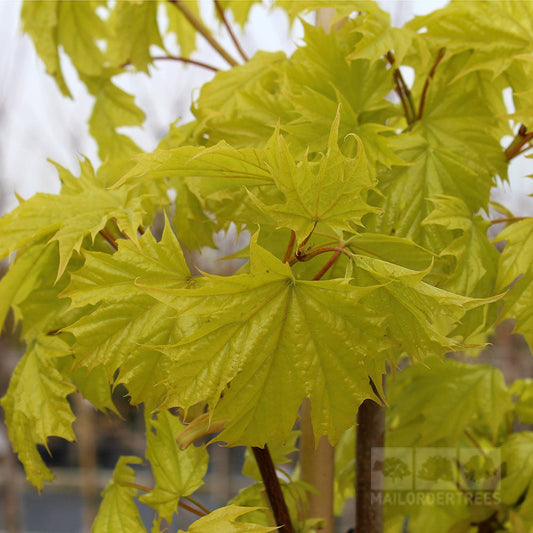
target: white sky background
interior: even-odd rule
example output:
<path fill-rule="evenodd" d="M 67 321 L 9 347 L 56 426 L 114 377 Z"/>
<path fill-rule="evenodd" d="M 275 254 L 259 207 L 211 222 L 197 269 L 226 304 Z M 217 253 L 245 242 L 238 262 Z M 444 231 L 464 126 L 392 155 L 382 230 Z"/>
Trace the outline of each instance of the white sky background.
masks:
<path fill-rule="evenodd" d="M 54 80 L 46 74 L 41 60 L 37 57 L 29 37 L 21 33 L 19 21 L 21 0 L 2 0 L 0 7 L 0 212 L 9 211 L 17 205 L 15 191 L 25 199 L 37 192 L 58 192 L 59 184 L 55 169 L 47 161 L 47 157 L 78 173 L 77 157 L 82 154 L 97 162 L 96 145 L 89 135 L 87 123 L 92 105 L 91 99 L 66 57 L 63 61 L 66 80 L 73 95 L 73 100 L 63 97 L 57 88 Z M 134 135 L 135 140 L 146 150 L 153 149 L 172 121 L 181 116 L 185 121 L 191 118 L 189 109 L 191 97 L 213 74 L 209 71 L 193 66 L 185 67 L 176 62 L 161 61 L 151 68 L 151 78 L 143 74 L 123 75 L 115 79 L 121 87 L 135 94 L 137 102 L 147 115 L 144 129 L 128 128 Z M 260 6 L 255 6 L 244 34 L 237 33 L 246 52 L 251 56 L 259 49 L 293 51 L 302 34 L 301 28 L 297 23 L 290 36 L 287 19 L 281 10 L 268 11 Z M 497 195 L 497 200 L 508 205 L 518 214 L 533 215 L 533 199 L 525 195 L 533 193 L 533 183 L 522 176 L 533 173 L 531 160 L 522 159 L 511 164 L 512 190 L 505 185 Z M 446 0 L 387 0 L 378 3 L 390 12 L 394 25 L 401 25 L 415 14 L 427 13 L 446 4 Z M 197 43 L 200 48 L 193 57 L 226 69 L 225 64 L 199 35 Z M 203 0 L 202 10 L 212 27 L 216 27 L 209 0 Z M 237 57 L 230 40 L 219 25 L 219 40 Z"/>

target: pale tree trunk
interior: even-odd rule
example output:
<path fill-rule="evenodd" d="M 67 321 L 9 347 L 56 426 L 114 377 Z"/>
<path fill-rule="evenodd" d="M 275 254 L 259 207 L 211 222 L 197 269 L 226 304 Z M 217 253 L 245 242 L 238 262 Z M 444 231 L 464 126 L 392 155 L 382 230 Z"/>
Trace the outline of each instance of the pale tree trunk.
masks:
<path fill-rule="evenodd" d="M 301 425 L 300 456 L 301 480 L 310 484 L 318 490 L 318 494 L 310 494 L 307 518 L 323 518 L 325 522 L 325 527 L 319 531 L 323 533 L 334 533 L 334 515 L 333 511 L 334 495 L 334 449 L 324 435 L 316 444 L 311 421 L 311 402 L 305 398 L 301 408 Z"/>
<path fill-rule="evenodd" d="M 78 458 L 78 462 L 80 470 L 81 493 L 83 500 L 83 529 L 84 533 L 90 533 L 98 508 L 99 485 L 98 481 L 96 429 L 95 416 L 95 411 L 92 405 L 80 395 L 75 395 L 75 404 L 77 415 L 76 427 Z"/>
<path fill-rule="evenodd" d="M 6 533 L 22 533 L 23 529 L 22 524 L 22 493 L 23 479 L 17 461 L 15 454 L 10 450 L 6 450 L 1 462 L 2 467 L 0 473 L 2 478 L 2 485 L 0 488 L 0 500 L 2 503 L 2 511 Z"/>

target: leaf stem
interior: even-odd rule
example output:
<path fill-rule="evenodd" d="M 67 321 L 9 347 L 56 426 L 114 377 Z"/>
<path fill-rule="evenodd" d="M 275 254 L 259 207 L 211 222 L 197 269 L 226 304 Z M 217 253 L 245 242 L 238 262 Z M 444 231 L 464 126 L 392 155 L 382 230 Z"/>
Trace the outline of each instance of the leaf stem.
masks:
<path fill-rule="evenodd" d="M 191 503 L 195 505 L 200 509 L 207 514 L 210 514 L 211 511 L 204 506 L 199 502 L 193 498 L 189 496 L 182 496 L 183 499 L 185 499 Z"/>
<path fill-rule="evenodd" d="M 526 220 L 532 217 L 508 217 L 504 218 L 500 218 L 489 221 L 491 225 L 496 224 L 509 222 L 513 222 L 525 220 Z"/>
<path fill-rule="evenodd" d="M 303 240 L 299 245 L 299 249 L 306 245 L 316 228 L 317 224 L 317 220 L 315 220 L 314 224 L 310 232 L 309 233 Z"/>
<path fill-rule="evenodd" d="M 128 240 L 131 240 L 128 234 L 124 231 L 120 229 L 117 219 L 113 217 L 111 220 L 115 225 L 116 227 L 116 231 L 122 235 L 122 237 Z"/>
<path fill-rule="evenodd" d="M 396 91 L 401 101 L 408 124 L 412 124 L 415 120 L 416 112 L 410 91 L 399 68 L 394 67 L 396 60 L 391 50 L 385 56 L 389 63 L 393 69 L 393 75 L 396 85 Z"/>
<path fill-rule="evenodd" d="M 523 147 L 533 140 L 533 132 L 527 132 L 527 127 L 523 124 L 520 126 L 517 134 L 513 140 L 504 153 L 507 160 L 508 161 L 512 159 L 524 151 L 528 149 L 522 150 Z"/>
<path fill-rule="evenodd" d="M 352 254 L 343 247 L 336 247 L 332 246 L 330 247 L 324 247 L 313 250 L 307 253 L 303 253 L 299 251 L 297 251 L 294 257 L 290 260 L 289 265 L 291 266 L 299 261 L 302 262 L 307 261 L 321 254 L 329 252 L 337 252 L 345 254 L 347 257 L 351 258 Z"/>
<path fill-rule="evenodd" d="M 252 450 L 262 477 L 273 514 L 277 525 L 281 533 L 294 533 L 294 531 L 287 506 L 282 492 L 280 483 L 269 451 L 266 444 L 264 448 L 252 447 Z"/>
<path fill-rule="evenodd" d="M 152 489 L 146 486 L 133 482 L 124 481 L 120 481 L 119 484 L 123 486 L 126 486 L 135 488 L 144 492 L 150 492 L 154 489 Z"/>
<path fill-rule="evenodd" d="M 150 59 L 155 60 L 166 60 L 177 61 L 198 66 L 215 72 L 219 72 L 219 69 L 209 64 L 180 56 L 172 56 L 155 56 Z"/>
<path fill-rule="evenodd" d="M 444 47 L 439 50 L 435 61 L 427 77 L 423 88 L 417 119 L 419 121 L 422 117 L 425 106 L 427 94 L 431 81 L 435 74 L 437 68 L 440 63 L 444 57 L 445 53 L 445 49 Z"/>
<path fill-rule="evenodd" d="M 99 231 L 99 232 L 112 247 L 116 250 L 118 250 L 118 245 L 116 241 L 109 231 L 105 228 Z"/>
<path fill-rule="evenodd" d="M 311 279 L 314 280 L 320 280 L 322 277 L 336 261 L 340 255 L 341 253 L 340 251 L 336 251 L 333 255 L 317 274 Z"/>
<path fill-rule="evenodd" d="M 219 0 L 213 0 L 217 11 L 232 40 L 234 44 L 240 55 L 245 62 L 249 61 L 248 57 L 242 48 L 233 31 L 232 28 L 224 14 L 224 10 L 220 4 Z"/>
<path fill-rule="evenodd" d="M 486 453 L 479 442 L 475 437 L 468 429 L 464 429 L 464 433 L 466 437 L 470 440 L 479 451 L 484 458 L 487 459 L 488 457 Z"/>
<path fill-rule="evenodd" d="M 196 509 L 183 502 L 179 500 L 177 505 L 198 516 L 203 517 L 210 513 L 210 511 L 194 500 L 189 497 L 183 497 L 198 506 L 201 510 Z M 135 488 L 144 492 L 151 492 L 153 489 L 143 485 L 137 483 L 125 481 L 120 481 L 119 484 L 123 486 L 127 486 Z"/>
<path fill-rule="evenodd" d="M 284 263 L 288 262 L 292 253 L 293 247 L 294 247 L 295 237 L 295 233 L 292 229 L 288 245 L 283 262 Z"/>
<path fill-rule="evenodd" d="M 178 502 L 178 506 L 196 515 L 201 517 L 205 516 L 209 514 L 194 508 L 185 503 L 180 500 Z"/>
<path fill-rule="evenodd" d="M 222 57 L 232 66 L 237 66 L 238 64 L 236 60 L 218 43 L 208 28 L 203 23 L 189 8 L 182 0 L 167 0 L 176 6 L 190 23 L 209 43 L 218 54 Z"/>

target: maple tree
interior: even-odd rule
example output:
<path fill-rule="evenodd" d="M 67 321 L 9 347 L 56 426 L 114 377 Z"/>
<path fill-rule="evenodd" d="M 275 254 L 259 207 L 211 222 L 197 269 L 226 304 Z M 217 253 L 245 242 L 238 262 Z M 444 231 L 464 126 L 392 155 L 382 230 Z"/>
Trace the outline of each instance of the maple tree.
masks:
<path fill-rule="evenodd" d="M 359 407 L 367 400 L 388 402 L 386 445 L 397 448 L 475 446 L 487 462 L 486 448 L 498 448 L 506 464 L 501 494 L 479 505 L 386 505 L 383 531 L 530 531 L 533 527 L 533 433 L 511 431 L 514 418 L 532 424 L 533 381 L 519 380 L 507 388 L 499 371 L 490 366 L 465 364 L 442 357 L 445 353 L 480 349 L 497 323 L 510 317 L 531 346 L 533 339 L 533 218 L 515 217 L 499 205 L 503 218 L 488 220 L 491 190 L 506 178 L 510 161 L 533 146 L 533 3 L 504 1 L 456 2 L 398 28 L 390 26 L 390 16 L 371 1 L 277 1 L 290 17 L 324 7 L 335 9 L 325 28 L 304 23 L 305 39 L 293 54 L 259 52 L 248 59 L 227 21 L 228 11 L 242 27 L 255 1 L 214 0 L 217 15 L 234 40 L 242 63 L 224 49 L 200 17 L 196 0 L 174 0 L 165 2 L 25 1 L 22 10 L 23 26 L 64 96 L 71 95 L 61 69 L 60 48 L 67 54 L 95 102 L 88 126 L 99 147 L 100 166 L 81 159 L 79 177 L 56 164 L 62 188 L 59 194 L 37 194 L 0 219 L 0 258 L 17 253 L 0 286 L 0 323 L 12 308 L 27 347 L 2 401 L 11 442 L 31 481 L 39 490 L 54 477 L 35 448 L 52 436 L 75 440 L 69 395 L 78 391 L 101 411 L 114 411 L 111 389 L 123 384 L 133 405 L 144 405 L 147 445 L 145 458 L 122 456 L 104 493 L 93 531 L 145 532 L 136 501 L 156 509 L 152 531 L 161 531 L 182 506 L 203 516 L 188 529 L 191 533 L 214 531 L 332 531 L 332 520 L 305 505 L 317 490 L 296 476 L 280 481 L 273 470 L 295 447 L 297 422 L 302 404 L 302 438 L 318 442 L 335 461 L 334 506 L 337 514 L 354 491 L 354 423 Z M 193 122 L 172 124 L 156 150 L 146 154 L 118 128 L 143 125 L 144 113 L 115 81 L 124 72 L 146 72 L 160 58 L 217 70 L 192 56 L 197 38 L 205 38 L 229 66 L 204 85 L 192 106 Z M 206 447 L 192 444 L 207 433 L 228 445 L 252 447 L 243 470 L 257 481 L 224 507 L 210 513 L 190 496 L 200 487 L 209 462 Z M 233 228 L 251 233 L 249 244 L 234 255 L 247 260 L 235 274 L 225 277 L 190 270 L 183 251 L 214 246 L 213 234 Z M 429 456 L 423 479 L 446 482 L 450 491 L 464 492 L 468 484 L 452 483 Z M 155 487 L 136 484 L 133 466 L 145 460 L 152 468 Z M 497 240 L 506 242 L 500 254 L 486 233 L 493 222 L 506 223 Z M 173 55 L 164 43 L 168 33 L 176 36 L 180 55 Z M 458 466 L 465 472 L 484 467 L 474 460 Z M 156 217 L 164 211 L 164 230 L 158 235 Z M 503 95 L 511 88 L 513 109 L 507 109 Z M 413 69 L 414 82 L 406 83 L 404 66 Z M 157 10 L 165 10 L 168 25 L 163 29 Z M 382 375 L 395 373 L 383 392 Z M 273 511 L 264 508 L 265 488 Z"/>

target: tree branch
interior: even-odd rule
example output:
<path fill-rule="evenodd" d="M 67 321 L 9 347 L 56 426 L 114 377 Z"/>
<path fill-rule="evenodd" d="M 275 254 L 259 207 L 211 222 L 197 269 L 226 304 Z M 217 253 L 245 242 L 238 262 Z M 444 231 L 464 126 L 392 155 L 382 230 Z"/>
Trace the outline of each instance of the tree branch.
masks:
<path fill-rule="evenodd" d="M 177 61 L 198 66 L 215 72 L 219 72 L 219 69 L 209 64 L 180 56 L 157 56 L 150 58 L 153 60 L 168 60 Z"/>
<path fill-rule="evenodd" d="M 322 277 L 336 261 L 340 255 L 341 253 L 340 251 L 336 251 L 333 255 L 317 274 L 311 279 L 314 280 L 320 280 Z"/>
<path fill-rule="evenodd" d="M 209 514 L 211 511 L 196 500 L 189 496 L 182 496 L 182 498 L 187 500 L 191 503 L 195 505 L 201 510 L 207 514 Z"/>
<path fill-rule="evenodd" d="M 232 40 L 235 46 L 242 58 L 246 62 L 250 60 L 242 48 L 224 14 L 224 10 L 220 4 L 219 0 L 213 0 L 217 11 Z"/>
<path fill-rule="evenodd" d="M 508 161 L 512 159 L 521 153 L 524 146 L 533 140 L 533 132 L 527 132 L 526 126 L 522 124 L 519 129 L 517 134 L 513 140 L 504 153 Z"/>
<path fill-rule="evenodd" d="M 201 510 L 196 509 L 183 502 L 179 500 L 177 505 L 198 516 L 202 517 L 207 515 L 210 511 L 191 498 L 186 498 L 193 501 Z M 125 486 L 131 487 L 135 488 L 144 492 L 150 492 L 153 490 L 146 486 L 133 482 L 124 481 L 120 481 L 120 485 Z"/>
<path fill-rule="evenodd" d="M 408 124 L 415 122 L 416 113 L 410 90 L 407 85 L 399 68 L 394 67 L 396 60 L 393 53 L 390 50 L 385 56 L 389 63 L 393 69 L 393 74 L 396 85 L 396 91 L 401 101 Z"/>
<path fill-rule="evenodd" d="M 500 218 L 491 220 L 490 223 L 492 225 L 502 223 L 511 222 L 515 222 L 529 219 L 530 217 L 508 217 L 504 218 Z"/>
<path fill-rule="evenodd" d="M 284 263 L 288 262 L 292 253 L 293 247 L 294 247 L 295 237 L 295 233 L 292 229 L 288 245 L 283 262 Z"/>
<path fill-rule="evenodd" d="M 212 34 L 199 18 L 198 19 L 185 3 L 181 0 L 167 0 L 176 6 L 187 19 L 192 26 L 202 35 L 217 52 L 222 57 L 232 66 L 237 66 L 238 64 L 236 60 L 215 40 Z"/>
<path fill-rule="evenodd" d="M 434 76 L 437 68 L 440 63 L 444 57 L 445 53 L 445 49 L 444 47 L 439 50 L 436 59 L 427 77 L 423 88 L 417 119 L 418 121 L 422 118 L 426 100 L 426 98 L 430 83 Z"/>
<path fill-rule="evenodd" d="M 112 247 L 116 250 L 118 250 L 118 245 L 116 241 L 109 231 L 105 228 L 99 231 L 99 232 Z"/>
<path fill-rule="evenodd" d="M 479 442 L 475 437 L 468 429 L 464 429 L 464 433 L 467 438 L 471 441 L 485 459 L 488 457 L 486 453 Z"/>
<path fill-rule="evenodd" d="M 371 453 L 373 448 L 384 448 L 385 429 L 385 408 L 372 400 L 366 398 L 359 408 L 357 418 L 356 453 L 356 522 L 355 533 L 383 533 L 383 510 L 381 502 L 373 500 L 372 496 L 374 491 L 383 489 L 372 485 L 372 474 Z M 370 383 L 375 395 L 379 397 L 378 391 L 370 378 Z"/>
<path fill-rule="evenodd" d="M 280 533 L 294 533 L 294 531 L 288 510 L 270 453 L 266 444 L 264 448 L 252 447 L 252 450 L 262 477 L 272 511 L 275 518 L 276 524 L 279 528 Z"/>
<path fill-rule="evenodd" d="M 304 253 L 298 250 L 293 258 L 289 262 L 290 266 L 294 265 L 297 261 L 303 262 L 307 261 L 321 254 L 329 252 L 338 252 L 344 254 L 351 259 L 352 255 L 349 251 L 342 247 L 337 247 L 331 246 L 329 247 L 324 247 L 313 250 L 307 253 Z"/>

